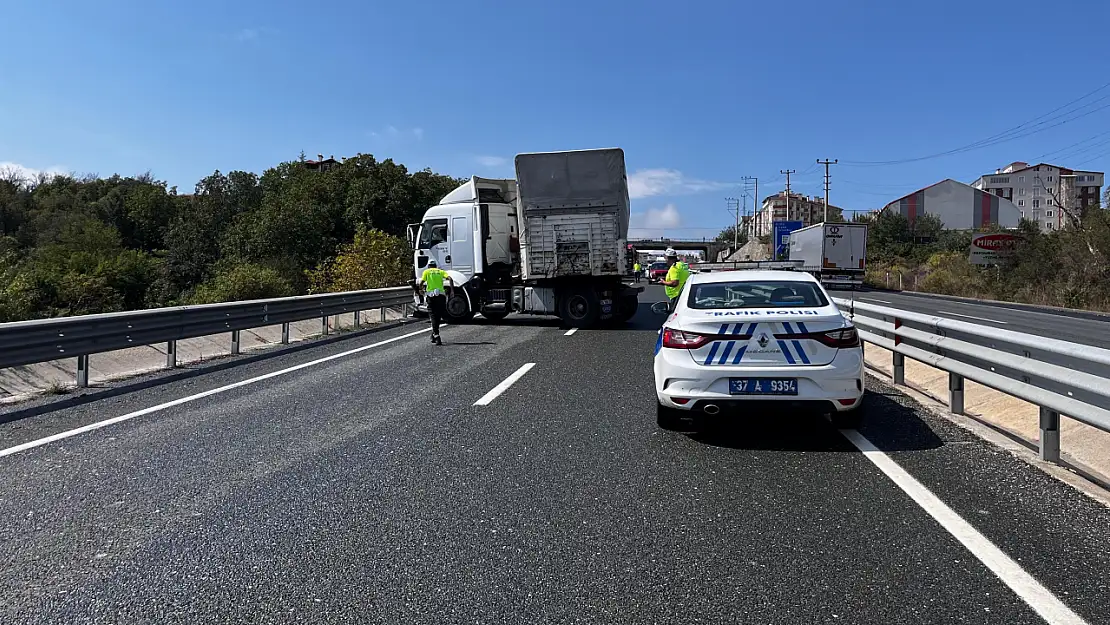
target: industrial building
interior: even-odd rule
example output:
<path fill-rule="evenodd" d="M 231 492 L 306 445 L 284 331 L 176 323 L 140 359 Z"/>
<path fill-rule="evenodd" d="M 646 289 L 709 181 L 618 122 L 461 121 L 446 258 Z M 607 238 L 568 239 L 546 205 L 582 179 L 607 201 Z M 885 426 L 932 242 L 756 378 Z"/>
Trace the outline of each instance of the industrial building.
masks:
<path fill-rule="evenodd" d="M 1016 228 L 1022 217 L 1020 209 L 1008 199 L 951 179 L 947 179 L 888 203 L 884 209 L 904 216 L 911 220 L 922 214 L 936 215 L 947 230 L 974 230 L 992 224 L 1007 228 Z"/>

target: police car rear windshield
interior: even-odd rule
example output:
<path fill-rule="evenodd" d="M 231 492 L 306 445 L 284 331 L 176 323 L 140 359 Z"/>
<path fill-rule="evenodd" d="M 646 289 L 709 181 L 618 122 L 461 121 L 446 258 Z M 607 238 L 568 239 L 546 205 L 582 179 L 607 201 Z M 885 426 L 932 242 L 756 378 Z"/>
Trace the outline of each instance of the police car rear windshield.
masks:
<path fill-rule="evenodd" d="M 787 308 L 801 307 L 823 307 L 830 304 L 816 284 L 806 282 L 786 281 L 737 281 L 733 282 L 705 283 L 692 285 L 687 305 L 693 309 Z"/>

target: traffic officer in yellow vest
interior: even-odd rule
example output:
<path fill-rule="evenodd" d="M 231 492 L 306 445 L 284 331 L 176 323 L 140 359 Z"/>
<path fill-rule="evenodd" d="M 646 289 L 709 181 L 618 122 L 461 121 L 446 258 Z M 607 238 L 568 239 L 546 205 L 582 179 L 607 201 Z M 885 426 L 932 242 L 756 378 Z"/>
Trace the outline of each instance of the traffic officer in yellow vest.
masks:
<path fill-rule="evenodd" d="M 427 267 L 421 275 L 420 284 L 425 290 L 426 298 L 432 322 L 432 333 L 431 340 L 434 344 L 443 345 L 440 337 L 439 328 L 442 318 L 445 314 L 446 308 L 447 295 L 444 290 L 444 281 L 446 280 L 450 286 L 450 295 L 454 295 L 454 281 L 447 272 L 438 268 L 436 259 L 430 259 Z"/>
<path fill-rule="evenodd" d="M 665 256 L 668 267 L 668 271 L 665 277 L 661 282 L 665 287 L 666 294 L 669 300 L 669 310 L 673 311 L 677 304 L 677 299 L 690 275 L 690 271 L 689 267 L 686 263 L 679 261 L 677 253 L 673 248 L 668 248 L 665 252 Z"/>

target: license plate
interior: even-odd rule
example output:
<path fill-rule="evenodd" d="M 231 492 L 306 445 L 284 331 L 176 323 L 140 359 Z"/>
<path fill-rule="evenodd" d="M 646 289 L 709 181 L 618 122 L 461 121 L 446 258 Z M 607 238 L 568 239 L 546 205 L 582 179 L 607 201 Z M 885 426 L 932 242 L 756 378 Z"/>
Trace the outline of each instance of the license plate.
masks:
<path fill-rule="evenodd" d="M 797 395 L 797 379 L 745 378 L 730 378 L 729 383 L 730 394 L 735 395 Z"/>

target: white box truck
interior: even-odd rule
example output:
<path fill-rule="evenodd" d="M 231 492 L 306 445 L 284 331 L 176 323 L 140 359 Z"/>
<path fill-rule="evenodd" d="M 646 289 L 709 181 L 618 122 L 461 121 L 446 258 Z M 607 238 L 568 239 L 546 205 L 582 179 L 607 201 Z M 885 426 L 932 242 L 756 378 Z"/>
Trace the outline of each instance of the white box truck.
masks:
<path fill-rule="evenodd" d="M 844 286 L 854 288 L 862 286 L 866 267 L 867 235 L 867 224 L 849 223 L 822 223 L 796 230 L 790 234 L 788 260 L 800 263 L 801 269 L 815 275 L 826 287 Z"/>
<path fill-rule="evenodd" d="M 414 249 L 414 285 L 432 257 L 460 287 L 447 302 L 447 321 L 457 323 L 479 313 L 492 320 L 500 320 L 511 312 L 559 316 L 570 327 L 586 327 L 603 320 L 628 320 L 635 314 L 642 287 L 627 283 L 634 279 L 627 242 L 630 208 L 624 153 L 620 148 L 520 154 L 515 159 L 516 179 L 472 178 L 427 210 L 421 223 L 409 225 L 409 240 Z M 417 309 L 425 309 L 417 295 Z"/>

